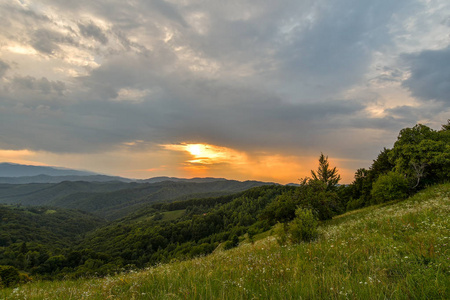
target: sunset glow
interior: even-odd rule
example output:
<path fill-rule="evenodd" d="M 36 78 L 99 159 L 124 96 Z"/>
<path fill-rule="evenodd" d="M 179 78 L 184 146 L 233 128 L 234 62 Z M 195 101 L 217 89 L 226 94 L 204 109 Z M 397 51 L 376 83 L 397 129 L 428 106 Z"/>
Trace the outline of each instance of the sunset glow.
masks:
<path fill-rule="evenodd" d="M 310 170 L 317 168 L 317 156 L 290 156 L 260 152 L 250 153 L 241 152 L 230 148 L 215 145 L 205 144 L 198 144 L 182 143 L 180 144 L 173 144 L 161 145 L 161 147 L 172 152 L 179 152 L 185 155 L 183 159 L 179 164 L 179 168 L 185 177 L 197 177 L 201 176 L 210 177 L 222 177 L 233 178 L 241 180 L 255 179 L 267 181 L 285 183 L 298 182 L 298 179 L 306 176 L 310 176 Z M 343 178 L 346 182 L 350 182 L 353 175 L 353 170 L 342 169 L 341 172 Z M 338 167 L 341 167 L 338 161 Z"/>
<path fill-rule="evenodd" d="M 265 180 L 283 183 L 295 182 L 315 168 L 320 153 L 325 153 L 339 170 L 344 183 L 350 183 L 356 170 L 368 167 L 384 147 L 391 148 L 400 130 L 421 123 L 435 129 L 446 123 L 450 114 L 449 95 L 450 38 L 448 39 L 450 7 L 449 0 L 371 1 L 324 1 L 319 5 L 305 1 L 141 1 L 31 1 L 4 1 L 0 5 L 0 129 L 0 159 L 5 162 L 58 166 L 132 178 L 204 176 L 243 180 Z"/>
<path fill-rule="evenodd" d="M 186 163 L 195 164 L 206 165 L 226 163 L 227 164 L 241 164 L 247 160 L 247 158 L 245 154 L 235 150 L 225 147 L 218 146 L 206 144 L 195 144 L 181 143 L 183 144 L 169 145 L 160 145 L 165 149 L 169 150 L 186 152 L 190 154 L 191 159 L 186 160 Z"/>

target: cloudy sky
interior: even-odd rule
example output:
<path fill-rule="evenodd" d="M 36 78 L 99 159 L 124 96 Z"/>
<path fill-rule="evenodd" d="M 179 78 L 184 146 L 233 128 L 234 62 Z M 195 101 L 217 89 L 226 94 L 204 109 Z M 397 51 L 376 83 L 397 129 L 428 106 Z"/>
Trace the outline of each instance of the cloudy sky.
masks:
<path fill-rule="evenodd" d="M 450 117 L 450 3 L 446 0 L 382 0 L 372 1 L 350 0 L 280 0 L 276 1 L 242 0 L 218 1 L 186 0 L 86 0 L 68 1 L 46 0 L 0 0 L 0 161 L 69 167 L 134 178 L 146 178 L 163 175 L 183 177 L 208 176 L 242 180 L 251 179 L 288 183 L 308 175 L 322 152 L 329 157 L 331 164 L 338 167 L 345 182 L 351 182 L 357 168 L 368 167 L 384 147 L 391 148 L 400 129 L 422 123 L 438 130 Z"/>

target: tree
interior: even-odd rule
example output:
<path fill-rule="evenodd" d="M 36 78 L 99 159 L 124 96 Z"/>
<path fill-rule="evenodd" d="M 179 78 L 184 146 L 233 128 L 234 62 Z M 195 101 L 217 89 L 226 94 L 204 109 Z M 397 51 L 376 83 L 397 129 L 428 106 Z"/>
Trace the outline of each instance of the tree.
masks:
<path fill-rule="evenodd" d="M 0 265 L 0 288 L 13 286 L 20 282 L 20 277 L 19 272 L 15 267 L 3 265 Z"/>
<path fill-rule="evenodd" d="M 374 204 L 381 203 L 388 201 L 395 200 L 400 200 L 405 199 L 408 195 L 408 182 L 404 175 L 392 171 L 388 173 L 379 177 L 374 184 L 371 192 L 373 197 Z"/>
<path fill-rule="evenodd" d="M 393 166 L 395 171 L 405 175 L 409 181 L 412 189 L 420 189 L 427 185 L 443 182 L 447 181 L 450 174 L 450 129 L 450 122 L 446 125 L 442 125 L 442 130 L 436 131 L 422 124 L 418 124 L 411 128 L 406 128 L 401 130 L 393 149 L 388 152 L 389 159 Z"/>
<path fill-rule="evenodd" d="M 319 181 L 325 184 L 327 190 L 333 189 L 338 183 L 339 182 L 341 178 L 336 167 L 332 168 L 332 169 L 329 167 L 328 156 L 325 157 L 322 152 L 319 158 L 319 166 L 317 172 L 311 170 L 312 179 L 315 181 Z"/>
<path fill-rule="evenodd" d="M 293 221 L 289 223 L 289 237 L 290 241 L 294 244 L 298 244 L 302 242 L 309 242 L 317 238 L 318 234 L 318 221 L 312 210 L 299 207 L 296 209 L 295 214 L 296 216 Z"/>

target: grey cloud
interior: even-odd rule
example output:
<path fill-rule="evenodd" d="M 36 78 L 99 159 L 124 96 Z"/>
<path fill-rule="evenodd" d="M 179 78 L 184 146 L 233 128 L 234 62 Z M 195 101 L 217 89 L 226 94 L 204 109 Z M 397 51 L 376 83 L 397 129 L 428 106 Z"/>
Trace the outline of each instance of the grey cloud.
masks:
<path fill-rule="evenodd" d="M 60 96 L 62 96 L 64 91 L 66 88 L 65 83 L 60 81 L 49 81 L 45 76 L 39 79 L 29 76 L 24 77 L 15 77 L 12 82 L 12 86 L 15 92 L 25 91 L 28 90 L 32 92 L 39 92 L 43 94 L 47 94 L 55 93 Z"/>
<path fill-rule="evenodd" d="M 31 44 L 36 50 L 42 53 L 50 55 L 54 54 L 54 52 L 59 50 L 60 48 L 58 44 L 61 43 L 75 43 L 73 39 L 69 37 L 64 36 L 60 33 L 45 29 L 37 29 L 33 34 Z"/>
<path fill-rule="evenodd" d="M 177 22 L 181 25 L 187 27 L 188 25 L 185 21 L 184 19 L 174 7 L 169 3 L 163 0 L 154 0 L 150 2 L 149 2 L 153 8 L 155 8 L 162 14 L 168 18 Z"/>
<path fill-rule="evenodd" d="M 402 80 L 403 75 L 403 71 L 397 68 L 388 67 L 387 65 L 380 69 L 383 71 L 383 74 L 371 79 L 370 82 L 375 82 L 379 83 L 388 82 L 401 82 Z"/>
<path fill-rule="evenodd" d="M 388 25 L 393 15 L 401 14 L 403 9 L 407 11 L 408 1 L 375 1 L 370 2 L 349 0 L 330 3 L 317 12 L 316 16 L 308 26 L 297 26 L 289 33 L 288 46 L 283 48 L 279 54 L 280 58 L 285 64 L 286 75 L 293 79 L 304 83 L 304 88 L 312 90 L 327 90 L 332 93 L 346 88 L 350 85 L 357 83 L 361 80 L 361 75 L 365 73 L 371 61 L 372 52 L 391 43 L 391 38 Z"/>
<path fill-rule="evenodd" d="M 16 107 L 14 101 L 10 101 L 11 105 L 0 111 L 0 118 L 8 129 L 2 137 L 3 145 L 19 145 L 26 143 L 28 148 L 58 152 L 95 152 L 113 148 L 124 142 L 132 140 L 143 140 L 154 144 L 175 143 L 182 141 L 205 142 L 245 150 L 252 150 L 275 147 L 291 148 L 301 146 L 307 140 L 311 147 L 319 142 L 318 136 L 323 129 L 332 124 L 336 130 L 347 127 L 346 120 L 361 113 L 364 107 L 356 102 L 340 101 L 300 104 L 285 103 L 275 95 L 249 89 L 223 85 L 216 82 L 200 83 L 199 81 L 187 82 L 173 74 L 168 74 L 171 84 L 161 81 L 159 85 L 161 92 L 156 96 L 147 96 L 144 102 L 132 104 L 118 101 L 106 101 L 99 97 L 94 99 L 92 91 L 65 96 L 64 102 L 50 106 L 38 98 L 20 108 Z M 26 77 L 14 79 L 16 89 L 38 91 L 43 94 L 54 89 L 54 83 L 47 80 Z M 23 124 L 19 127 L 10 125 L 15 123 Z M 199 94 L 197 89 L 202 89 L 203 93 Z"/>
<path fill-rule="evenodd" d="M 450 47 L 438 50 L 426 50 L 419 53 L 404 55 L 403 58 L 406 63 L 410 66 L 411 76 L 401 84 L 410 90 L 413 96 L 425 100 L 435 100 L 450 104 Z"/>
<path fill-rule="evenodd" d="M 79 23 L 78 26 L 82 35 L 86 37 L 91 37 L 103 44 L 106 44 L 108 41 L 108 39 L 100 27 L 99 27 L 92 22 L 90 22 L 90 23 L 86 25 Z"/>
<path fill-rule="evenodd" d="M 3 77 L 7 70 L 10 69 L 10 66 L 6 63 L 4 61 L 0 60 L 0 78 Z"/>

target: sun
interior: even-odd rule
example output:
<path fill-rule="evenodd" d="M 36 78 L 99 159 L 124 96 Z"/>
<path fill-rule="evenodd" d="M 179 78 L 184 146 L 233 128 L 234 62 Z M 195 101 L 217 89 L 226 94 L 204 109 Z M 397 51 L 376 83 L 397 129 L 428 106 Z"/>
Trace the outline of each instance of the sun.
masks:
<path fill-rule="evenodd" d="M 192 155 L 198 157 L 203 155 L 201 154 L 205 152 L 204 151 L 205 146 L 201 144 L 189 144 L 185 146 L 186 151 L 187 151 Z"/>
<path fill-rule="evenodd" d="M 230 148 L 208 144 L 196 143 L 197 144 L 185 143 L 181 143 L 179 144 L 174 144 L 160 145 L 164 148 L 169 150 L 180 151 L 189 153 L 190 157 L 186 159 L 185 163 L 191 164 L 202 165 L 206 165 L 221 164 L 225 163 L 240 164 L 238 163 L 248 160 L 245 154 Z"/>

